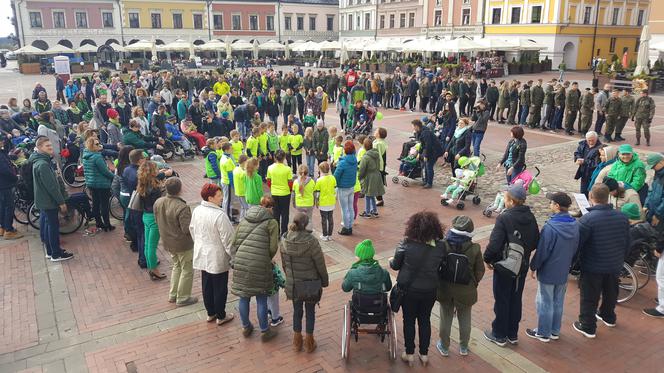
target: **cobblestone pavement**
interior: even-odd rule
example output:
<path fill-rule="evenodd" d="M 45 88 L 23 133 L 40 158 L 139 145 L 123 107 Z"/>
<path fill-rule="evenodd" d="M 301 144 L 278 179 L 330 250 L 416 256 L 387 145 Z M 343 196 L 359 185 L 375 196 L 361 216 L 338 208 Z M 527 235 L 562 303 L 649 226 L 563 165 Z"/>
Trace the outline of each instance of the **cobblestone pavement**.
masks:
<path fill-rule="evenodd" d="M 74 260 L 60 263 L 45 261 L 36 231 L 22 226 L 27 238 L 17 241 L 0 241 L 0 299 L 3 311 L 0 332 L 0 372 L 226 372 L 235 371 L 312 372 L 407 371 L 405 364 L 388 361 L 386 345 L 373 336 L 361 336 L 358 342 L 352 342 L 351 359 L 345 363 L 340 356 L 342 306 L 350 297 L 340 291 L 341 278 L 354 259 L 353 248 L 360 239 L 373 238 L 378 258 L 384 266 L 403 234 L 403 224 L 409 215 L 422 209 L 435 210 L 446 224 L 460 212 L 452 207 L 440 207 L 439 192 L 449 181 L 450 169 L 437 165 L 434 190 L 423 190 L 415 183 L 407 187 L 388 182 L 385 206 L 379 219 L 357 220 L 353 237 L 334 237 L 335 241 L 322 243 L 331 282 L 317 310 L 316 336 L 320 347 L 314 354 L 294 353 L 290 347 L 292 306 L 282 295 L 281 306 L 286 322 L 279 327 L 279 337 L 264 345 L 255 336 L 245 339 L 241 336 L 239 319 L 221 328 L 206 323 L 203 303 L 178 309 L 167 302 L 168 282 L 154 283 L 136 264 L 136 256 L 123 241 L 121 229 L 89 238 L 77 233 L 62 237 L 63 246 L 77 255 Z M 597 339 L 590 341 L 573 332 L 570 325 L 578 313 L 579 297 L 576 280 L 569 281 L 561 340 L 544 345 L 521 334 L 518 347 L 503 348 L 487 343 L 480 334 L 492 321 L 491 273 L 479 285 L 479 302 L 473 307 L 473 327 L 469 357 L 458 356 L 457 331 L 453 331 L 452 357 L 442 358 L 431 345 L 431 368 L 453 371 L 561 372 L 638 371 L 661 371 L 664 361 L 659 347 L 664 331 L 660 324 L 642 315 L 640 309 L 651 305 L 657 289 L 653 280 L 626 304 L 618 307 L 618 326 L 612 330 L 599 326 Z M 579 186 L 572 178 L 575 169 L 571 156 L 580 138 L 528 130 L 526 136 L 529 146 L 527 162 L 531 169 L 539 168 L 542 193 L 528 199 L 541 225 L 547 217 L 545 192 L 556 190 L 576 191 Z M 504 175 L 494 169 L 508 139 L 509 127 L 491 123 L 482 147 L 488 171 L 479 181 L 478 192 L 483 200 L 478 207 L 468 203 L 463 213 L 474 218 L 476 229 L 475 241 L 485 245 L 494 220 L 481 215 L 482 209 L 491 202 L 504 182 Z M 380 124 L 388 129 L 388 170 L 392 177 L 399 164 L 396 157 L 411 131 L 410 122 L 422 114 L 384 110 L 385 118 Z M 185 199 L 193 206 L 199 202 L 198 191 L 204 181 L 202 161 L 172 163 L 184 181 Z M 536 324 L 534 297 L 536 281 L 528 279 L 524 296 L 522 331 Z M 664 115 L 655 119 L 653 148 L 638 147 L 643 156 L 649 151 L 662 151 L 661 133 L 664 129 Z M 160 269 L 170 276 L 171 261 L 167 253 L 159 248 Z M 434 344 L 437 336 L 438 308 L 433 307 Z M 200 296 L 200 275 L 196 273 L 193 294 Z M 333 111 L 328 111 L 328 125 L 339 123 Z M 237 307 L 237 298 L 229 296 L 228 310 Z M 320 226 L 319 217 L 314 213 L 314 229 Z M 2 73 L 12 79 L 34 79 Z M 400 316 L 398 314 L 400 347 L 402 345 Z M 633 140 L 631 123 L 626 138 Z M 0 89 L 0 102 L 4 102 L 6 93 Z M 664 98 L 655 97 L 657 104 L 664 105 Z M 581 80 L 586 76 L 579 74 L 569 78 Z"/>

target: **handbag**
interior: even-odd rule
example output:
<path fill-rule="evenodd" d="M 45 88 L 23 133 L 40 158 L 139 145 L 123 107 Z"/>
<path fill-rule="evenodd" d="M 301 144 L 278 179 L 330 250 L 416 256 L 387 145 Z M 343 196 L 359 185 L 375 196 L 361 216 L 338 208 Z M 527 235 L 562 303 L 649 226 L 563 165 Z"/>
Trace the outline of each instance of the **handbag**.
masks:
<path fill-rule="evenodd" d="M 394 285 L 390 292 L 389 299 L 390 307 L 393 312 L 397 313 L 401 307 L 403 300 L 407 294 L 410 287 L 416 276 L 416 274 L 420 272 L 412 271 L 411 270 L 409 278 L 404 280 L 401 284 L 398 282 Z M 433 247 L 426 251 L 426 252 L 422 259 L 422 262 L 418 264 L 415 268 L 419 268 L 423 264 L 427 262 L 431 252 L 436 248 L 438 248 L 438 244 L 436 244 L 436 247 Z M 405 261 L 403 265 L 406 265 Z"/>
<path fill-rule="evenodd" d="M 293 286 L 292 299 L 295 301 L 299 301 L 307 303 L 318 303 L 322 296 L 322 283 L 321 279 L 299 281 L 295 281 L 295 277 L 293 271 L 292 256 L 288 255 L 289 260 L 291 269 L 291 277 L 293 280 Z"/>
<path fill-rule="evenodd" d="M 137 192 L 138 191 L 133 191 L 131 195 L 130 200 L 128 206 L 129 209 L 134 211 L 138 211 L 142 212 L 144 208 L 143 206 L 143 202 L 140 196 Z"/>

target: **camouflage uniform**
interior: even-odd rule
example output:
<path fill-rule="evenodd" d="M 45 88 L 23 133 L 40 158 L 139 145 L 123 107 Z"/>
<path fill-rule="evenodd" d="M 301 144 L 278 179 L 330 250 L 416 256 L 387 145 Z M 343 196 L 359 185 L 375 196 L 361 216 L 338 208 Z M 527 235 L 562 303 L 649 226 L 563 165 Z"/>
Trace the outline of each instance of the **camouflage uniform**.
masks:
<path fill-rule="evenodd" d="M 567 93 L 565 101 L 565 107 L 566 111 L 565 120 L 565 130 L 569 133 L 573 132 L 574 128 L 574 123 L 576 120 L 579 109 L 580 99 L 580 91 L 577 89 L 570 89 Z"/>
<path fill-rule="evenodd" d="M 643 127 L 643 131 L 648 145 L 650 145 L 650 133 L 649 129 L 655 112 L 655 104 L 653 100 L 650 96 L 642 96 L 637 99 L 635 103 L 634 113 L 632 118 L 635 122 L 637 145 L 640 143 L 640 133 L 641 127 Z"/>
<path fill-rule="evenodd" d="M 620 97 L 616 97 L 612 95 L 607 101 L 604 110 L 606 117 L 606 129 L 604 135 L 607 140 L 611 141 L 613 133 L 618 123 L 618 120 L 621 113 L 621 101 Z"/>
<path fill-rule="evenodd" d="M 541 112 L 545 94 L 543 88 L 538 85 L 534 85 L 530 90 L 531 100 L 530 104 L 529 117 L 527 122 L 530 127 L 539 127 L 541 118 Z"/>
<path fill-rule="evenodd" d="M 634 97 L 630 94 L 625 95 L 621 96 L 621 112 L 615 132 L 616 137 L 620 137 L 628 119 L 634 115 L 634 109 L 635 101 Z"/>
<path fill-rule="evenodd" d="M 580 133 L 585 134 L 590 128 L 592 122 L 594 103 L 594 97 L 593 92 L 589 90 L 584 94 L 582 95 L 581 100 L 580 109 L 581 115 L 578 128 Z"/>
<path fill-rule="evenodd" d="M 554 89 L 553 85 L 549 83 L 546 87 L 544 91 L 544 96 L 543 107 L 544 115 L 542 119 L 540 124 L 543 129 L 547 124 L 550 126 L 552 118 L 554 111 Z"/>

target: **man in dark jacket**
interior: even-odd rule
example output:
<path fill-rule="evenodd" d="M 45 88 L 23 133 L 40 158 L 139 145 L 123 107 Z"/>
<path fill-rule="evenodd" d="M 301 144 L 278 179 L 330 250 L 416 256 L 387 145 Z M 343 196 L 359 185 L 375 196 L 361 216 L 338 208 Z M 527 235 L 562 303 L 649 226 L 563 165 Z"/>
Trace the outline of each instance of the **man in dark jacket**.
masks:
<path fill-rule="evenodd" d="M 647 168 L 653 169 L 655 173 L 649 193 L 644 205 L 647 213 L 647 219 L 653 227 L 656 230 L 661 234 L 664 229 L 664 193 L 664 156 L 660 153 L 651 153 L 647 159 Z M 643 313 L 651 317 L 660 318 L 664 318 L 664 257 L 662 254 L 663 248 L 660 242 L 655 249 L 654 255 L 658 257 L 656 274 L 656 278 L 658 286 L 658 306 L 654 308 L 643 309 Z"/>
<path fill-rule="evenodd" d="M 17 239 L 24 236 L 20 233 L 13 227 L 14 213 L 14 192 L 18 179 L 18 171 L 9 158 L 8 153 L 11 143 L 8 138 L 0 139 L 0 172 L 0 236 L 6 240 Z"/>
<path fill-rule="evenodd" d="M 580 179 L 580 192 L 588 196 L 588 187 L 593 173 L 599 161 L 599 150 L 602 146 L 602 144 L 599 140 L 597 133 L 593 131 L 585 133 L 585 140 L 579 142 L 577 149 L 574 153 L 574 160 L 578 167 L 575 175 L 575 179 Z"/>
<path fill-rule="evenodd" d="M 491 81 L 487 89 L 486 98 L 488 106 L 488 110 L 490 111 L 490 117 L 491 121 L 495 121 L 495 115 L 496 107 L 498 100 L 499 96 L 499 92 L 494 80 Z"/>
<path fill-rule="evenodd" d="M 472 134 L 473 156 L 480 156 L 480 146 L 483 139 L 485 133 L 488 127 L 488 122 L 490 114 L 486 107 L 486 103 L 483 101 L 479 101 L 477 105 L 473 110 L 472 118 L 471 118 L 474 122 L 472 129 Z"/>
<path fill-rule="evenodd" d="M 537 274 L 538 284 L 536 301 L 538 318 L 538 325 L 536 329 L 526 329 L 526 335 L 544 342 L 559 338 L 569 269 L 578 247 L 579 235 L 579 229 L 575 219 L 569 215 L 568 210 L 572 202 L 571 198 L 566 193 L 560 192 L 547 193 L 546 197 L 550 200 L 549 207 L 553 213 L 542 229 L 536 252 L 530 265 L 532 279 Z"/>
<path fill-rule="evenodd" d="M 617 302 L 619 279 L 618 277 L 630 247 L 629 221 L 626 216 L 609 204 L 609 188 L 603 184 L 595 184 L 590 191 L 590 201 L 592 205 L 578 223 L 580 232 L 579 253 L 581 273 L 580 280 L 580 310 L 579 321 L 573 322 L 573 328 L 580 333 L 588 338 L 595 338 L 597 319 L 603 322 L 608 326 L 613 328 L 616 324 L 615 306 Z M 602 303 L 598 310 L 600 296 Z"/>
<path fill-rule="evenodd" d="M 421 153 L 425 162 L 425 168 L 426 168 L 423 186 L 426 189 L 432 188 L 434 172 L 434 166 L 439 157 L 443 154 L 442 146 L 433 133 L 428 127 L 424 126 L 420 120 L 414 120 L 411 122 L 416 135 L 419 140 L 421 145 Z"/>
<path fill-rule="evenodd" d="M 493 270 L 495 264 L 503 259 L 505 247 L 511 243 L 520 243 L 524 250 L 520 274 L 515 277 L 499 272 L 494 272 L 493 279 L 494 309 L 495 317 L 491 329 L 484 332 L 485 338 L 501 347 L 505 346 L 507 342 L 514 345 L 518 343 L 518 329 L 522 313 L 522 298 L 531 252 L 536 249 L 539 238 L 539 231 L 536 220 L 529 207 L 524 205 L 526 198 L 526 191 L 521 185 L 513 185 L 505 193 L 505 205 L 506 209 L 497 219 L 483 256 L 489 270 Z M 514 236 L 517 231 L 520 239 Z"/>

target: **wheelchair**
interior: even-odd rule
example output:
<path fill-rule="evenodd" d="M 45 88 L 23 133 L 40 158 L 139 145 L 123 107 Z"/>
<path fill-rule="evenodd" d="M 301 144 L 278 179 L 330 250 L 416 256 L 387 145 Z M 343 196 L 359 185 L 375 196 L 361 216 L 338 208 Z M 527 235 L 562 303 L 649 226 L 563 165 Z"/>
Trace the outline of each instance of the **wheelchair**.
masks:
<path fill-rule="evenodd" d="M 344 305 L 343 327 L 342 331 L 341 352 L 342 358 L 348 360 L 350 355 L 350 342 L 353 337 L 357 343 L 360 334 L 371 334 L 378 335 L 382 344 L 387 338 L 388 349 L 388 353 L 391 360 L 396 360 L 397 356 L 397 327 L 395 315 L 388 305 L 387 294 L 365 294 L 353 293 L 352 298 L 348 303 Z M 362 328 L 361 325 L 371 325 L 375 327 Z"/>

